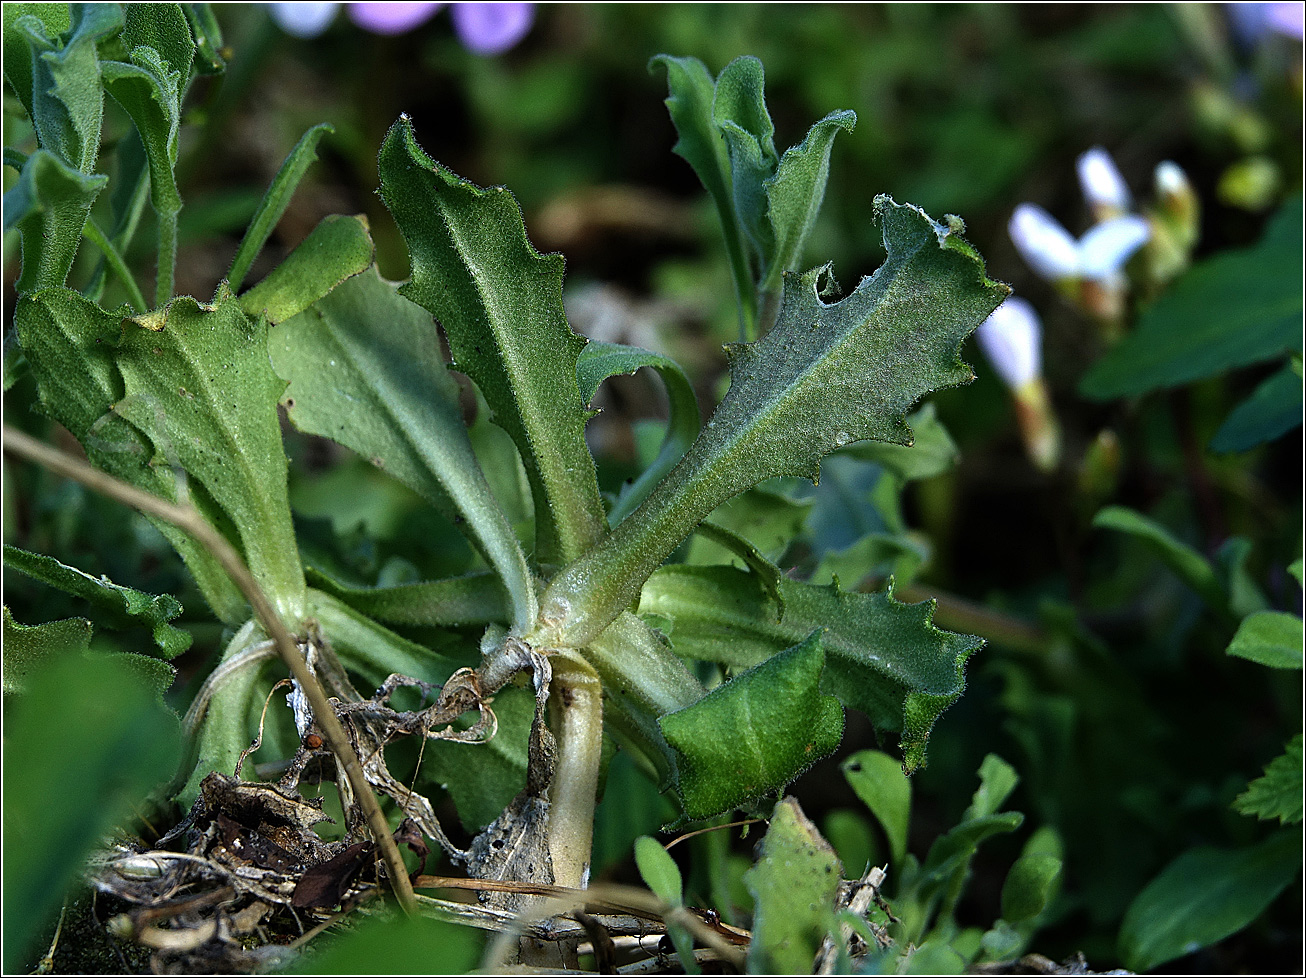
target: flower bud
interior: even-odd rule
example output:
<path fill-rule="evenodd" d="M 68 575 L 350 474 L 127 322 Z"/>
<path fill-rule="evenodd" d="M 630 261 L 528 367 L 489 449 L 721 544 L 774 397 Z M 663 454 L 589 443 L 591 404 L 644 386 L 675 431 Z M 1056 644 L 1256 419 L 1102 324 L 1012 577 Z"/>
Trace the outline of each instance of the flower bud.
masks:
<path fill-rule="evenodd" d="M 1132 205 L 1132 197 L 1110 154 L 1100 147 L 1095 147 L 1080 156 L 1077 162 L 1077 170 L 1082 192 L 1096 220 L 1103 221 L 1128 212 Z"/>
<path fill-rule="evenodd" d="M 1004 384 L 1014 390 L 1039 376 L 1041 372 L 1041 323 L 1032 306 L 1022 298 L 1010 296 L 979 326 L 976 337 L 982 351 Z"/>
<path fill-rule="evenodd" d="M 979 328 L 976 336 L 983 352 L 1004 384 L 1011 390 L 1018 424 L 1028 457 L 1042 471 L 1050 471 L 1056 467 L 1060 452 L 1059 426 L 1053 412 L 1046 384 L 1041 374 L 1041 323 L 1032 306 L 1025 300 L 1013 296 L 1007 298 Z"/>

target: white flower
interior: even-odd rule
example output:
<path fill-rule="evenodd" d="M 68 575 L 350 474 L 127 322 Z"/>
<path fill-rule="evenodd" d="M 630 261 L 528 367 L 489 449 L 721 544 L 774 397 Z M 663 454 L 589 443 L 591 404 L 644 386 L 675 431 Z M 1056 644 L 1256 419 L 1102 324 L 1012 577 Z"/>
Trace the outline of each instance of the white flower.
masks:
<path fill-rule="evenodd" d="M 1123 215 L 1097 224 L 1080 239 L 1078 245 L 1081 277 L 1092 280 L 1101 280 L 1118 273 L 1135 251 L 1148 241 L 1151 235 L 1151 228 L 1146 220 L 1136 215 Z"/>
<path fill-rule="evenodd" d="M 1136 250 L 1149 239 L 1151 231 L 1147 221 L 1135 215 L 1113 217 L 1096 225 L 1077 241 L 1045 210 L 1037 205 L 1024 203 L 1017 207 L 1009 223 L 1009 235 L 1025 260 L 1036 273 L 1053 282 L 1071 279 L 1106 280 L 1116 275 Z"/>
<path fill-rule="evenodd" d="M 1101 147 L 1095 147 L 1080 156 L 1077 162 L 1077 170 L 1080 183 L 1085 199 L 1095 212 L 1105 211 L 1113 214 L 1127 212 L 1132 206 L 1131 194 L 1109 153 Z"/>
<path fill-rule="evenodd" d="M 266 4 L 269 13 L 274 22 L 286 33 L 299 38 L 312 38 L 321 35 L 330 25 L 342 4 L 335 2 L 279 2 Z"/>
<path fill-rule="evenodd" d="M 1005 385 L 1014 391 L 1022 388 L 1041 374 L 1041 323 L 1031 304 L 1019 297 L 1009 296 L 979 327 L 976 336 L 982 351 Z"/>
<path fill-rule="evenodd" d="M 1015 209 L 1009 224 L 1009 232 L 1013 242 L 1031 268 L 1042 277 L 1053 281 L 1074 276 L 1078 270 L 1078 245 L 1066 229 L 1039 205 L 1023 203 Z"/>

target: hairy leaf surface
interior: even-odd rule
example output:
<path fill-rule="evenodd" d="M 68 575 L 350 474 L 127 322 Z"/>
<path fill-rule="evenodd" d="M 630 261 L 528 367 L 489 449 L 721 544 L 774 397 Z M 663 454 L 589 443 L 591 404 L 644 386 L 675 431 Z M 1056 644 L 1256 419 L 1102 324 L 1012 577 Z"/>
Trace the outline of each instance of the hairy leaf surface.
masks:
<path fill-rule="evenodd" d="M 476 381 L 492 410 L 495 421 L 513 437 L 531 480 L 537 523 L 536 558 L 543 563 L 573 559 L 602 535 L 606 524 L 592 460 L 583 435 L 589 415 L 579 391 L 575 366 L 586 341 L 571 330 L 562 308 L 562 256 L 539 254 L 527 239 L 520 207 L 505 187 L 479 188 L 430 159 L 418 144 L 406 116 L 390 129 L 380 153 L 381 194 L 404 235 L 412 260 L 412 279 L 400 292 L 432 313 L 446 330 L 456 367 Z"/>
<path fill-rule="evenodd" d="M 688 819 L 700 819 L 719 814 L 745 802 L 782 788 L 809 766 L 836 750 L 843 733 L 843 713 L 836 698 L 821 693 L 821 675 L 826 659 L 819 632 L 712 690 L 694 705 L 662 717 L 659 722 L 667 741 L 679 758 L 678 787 Z"/>
<path fill-rule="evenodd" d="M 780 801 L 772 814 L 757 863 L 745 874 L 744 880 L 755 901 L 752 941 L 749 948 L 749 969 L 750 973 L 810 974 L 821 943 L 835 926 L 835 900 L 843 869 L 837 854 L 791 796 Z"/>
<path fill-rule="evenodd" d="M 92 205 L 109 179 L 104 176 L 90 176 L 71 167 L 48 150 L 38 149 L 23 161 L 18 181 L 4 195 L 4 229 L 18 228 L 21 244 L 22 268 L 15 287 L 20 294 L 64 284 L 74 261 Z"/>
<path fill-rule="evenodd" d="M 249 320 L 228 293 L 209 306 L 181 297 L 157 312 L 128 320 L 106 313 L 70 289 L 49 289 L 21 301 L 16 315 L 20 339 L 37 375 L 43 407 L 77 436 L 96 465 L 153 493 L 175 500 L 186 493 L 203 515 L 238 545 L 255 577 L 285 612 L 297 613 L 304 586 L 287 498 L 285 459 L 276 404 L 285 385 L 274 375 L 268 356 L 266 326 Z M 162 528 L 182 553 L 220 617 L 232 624 L 243 618 L 244 601 L 213 561 L 178 530 Z"/>
<path fill-rule="evenodd" d="M 986 278 L 980 258 L 959 236 L 960 222 L 940 226 L 917 208 L 877 198 L 888 256 L 883 266 L 843 300 L 826 304 L 817 293 L 828 268 L 786 278 L 784 297 L 776 327 L 757 343 L 731 346 L 731 389 L 691 450 L 643 504 L 588 554 L 556 578 L 541 601 L 542 616 L 562 623 L 549 640 L 573 647 L 583 645 L 637 597 L 642 583 L 698 523 L 723 501 L 771 477 L 789 474 L 817 480 L 821 458 L 840 447 L 867 438 L 909 445 L 913 437 L 904 417 L 913 404 L 929 391 L 970 381 L 972 372 L 958 357 L 959 346 L 1006 294 L 1006 288 Z"/>

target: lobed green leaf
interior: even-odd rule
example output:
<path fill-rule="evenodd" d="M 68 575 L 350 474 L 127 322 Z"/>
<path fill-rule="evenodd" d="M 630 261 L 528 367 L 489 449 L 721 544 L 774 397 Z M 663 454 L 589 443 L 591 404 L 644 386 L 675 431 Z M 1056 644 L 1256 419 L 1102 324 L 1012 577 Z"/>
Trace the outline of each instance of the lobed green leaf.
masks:
<path fill-rule="evenodd" d="M 827 659 L 821 688 L 837 696 L 844 705 L 864 711 L 878 729 L 902 731 L 901 746 L 908 772 L 923 764 L 929 732 L 938 716 L 959 697 L 964 687 L 964 662 L 983 644 L 981 639 L 942 631 L 932 625 L 934 602 L 906 605 L 895 601 L 890 590 L 872 594 L 842 592 L 835 586 L 813 586 L 782 578 L 779 591 L 784 600 L 784 618 L 777 622 L 774 603 L 757 577 L 735 568 L 668 565 L 651 577 L 641 597 L 640 611 L 670 620 L 676 653 L 737 668 L 754 666 L 817 629 L 824 629 L 821 643 Z"/>
<path fill-rule="evenodd" d="M 586 341 L 571 330 L 562 308 L 562 256 L 539 254 L 527 239 L 520 207 L 504 187 L 481 189 L 431 160 L 417 143 L 409 120 L 404 116 L 388 133 L 380 152 L 381 194 L 409 246 L 413 277 L 400 293 L 430 311 L 444 327 L 457 368 L 472 378 L 491 407 L 495 421 L 511 435 L 521 455 L 532 487 L 537 525 L 536 559 L 543 563 L 574 559 L 602 535 L 607 527 L 592 460 L 583 436 L 588 414 L 577 383 L 577 361 Z"/>
<path fill-rule="evenodd" d="M 1298 733 L 1286 744 L 1284 752 L 1266 765 L 1262 776 L 1252 781 L 1244 791 L 1233 801 L 1233 808 L 1240 813 L 1262 819 L 1278 818 L 1282 824 L 1297 824 L 1303 820 L 1303 735 Z"/>
<path fill-rule="evenodd" d="M 764 293 L 778 289 L 783 273 L 799 268 L 803 258 L 803 247 L 815 223 L 823 201 L 828 178 L 830 154 L 835 136 L 841 131 L 853 131 L 857 116 L 850 110 L 832 112 L 812 126 L 802 144 L 788 149 L 780 159 L 773 175 L 763 182 L 772 242 L 761 277 L 760 288 Z"/>
<path fill-rule="evenodd" d="M 3 622 L 3 668 L 1 672 L 4 697 L 24 693 L 32 676 L 60 655 L 87 652 L 92 632 L 92 623 L 87 619 L 74 618 L 28 626 L 20 624 L 13 619 L 9 609 L 6 605 L 2 610 Z"/>
<path fill-rule="evenodd" d="M 168 623 L 182 613 L 182 605 L 171 595 L 152 595 L 113 583 L 106 577 L 97 578 L 48 556 L 28 552 L 7 544 L 4 548 L 4 565 L 75 596 L 84 598 L 109 616 L 107 620 L 119 625 L 139 624 L 151 629 L 155 640 L 164 658 L 171 659 L 190 647 L 192 636 Z"/>
<path fill-rule="evenodd" d="M 876 199 L 889 257 L 883 266 L 842 301 L 826 304 L 817 292 L 827 268 L 788 278 L 776 327 L 757 343 L 731 347 L 731 389 L 689 452 L 643 504 L 585 556 L 556 577 L 540 601 L 544 617 L 561 623 L 542 637 L 548 644 L 582 646 L 635 599 L 647 578 L 697 524 L 723 501 L 769 478 L 786 474 L 817 480 L 821 458 L 840 447 L 865 438 L 910 445 L 912 436 L 904 416 L 913 403 L 930 391 L 968 381 L 974 376 L 957 355 L 962 342 L 1000 301 L 1007 289 L 987 279 L 979 256 L 959 238 L 960 222 L 938 225 L 917 208 Z"/>

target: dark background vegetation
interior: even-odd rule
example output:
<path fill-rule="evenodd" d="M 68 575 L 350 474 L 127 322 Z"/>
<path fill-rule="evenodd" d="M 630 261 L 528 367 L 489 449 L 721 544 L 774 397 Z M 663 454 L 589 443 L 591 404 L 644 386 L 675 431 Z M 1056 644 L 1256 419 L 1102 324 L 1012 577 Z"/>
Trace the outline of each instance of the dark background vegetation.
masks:
<path fill-rule="evenodd" d="M 300 42 L 281 33 L 255 5 L 218 5 L 231 61 L 227 77 L 198 86 L 183 143 L 181 294 L 211 295 L 266 184 L 302 131 L 323 120 L 335 127 L 251 280 L 255 281 L 328 213 L 367 213 L 385 275 L 406 276 L 404 246 L 377 195 L 376 148 L 399 113 L 408 113 L 428 154 L 477 183 L 509 185 L 521 202 L 536 246 L 566 254 L 568 299 L 598 296 L 639 331 L 614 338 L 671 351 L 690 369 L 706 404 L 721 388 L 724 343 L 736 334 L 731 287 L 710 204 L 688 165 L 673 155 L 664 76 L 644 69 L 653 54 L 697 55 L 714 73 L 742 53 L 762 58 L 780 147 L 799 141 L 811 121 L 837 108 L 857 111 L 857 131 L 836 140 L 824 214 L 809 243 L 809 262 L 832 260 L 845 287 L 874 270 L 882 253 L 870 216 L 877 193 L 962 217 L 990 272 L 1036 304 L 1045 322 L 1045 368 L 1066 438 L 1062 470 L 1042 476 L 1024 458 L 1007 395 L 972 346 L 977 382 L 933 398 L 962 455 L 954 471 L 911 487 L 906 514 L 934 549 L 917 585 L 1001 615 L 1024 639 L 998 628 L 969 669 L 969 691 L 935 728 L 928 769 L 916 776 L 911 850 L 921 855 L 967 804 L 984 753 L 1001 753 L 1023 776 L 1012 805 L 1029 816 L 1024 831 L 981 852 L 962 923 L 991 924 L 1003 875 L 1033 827 L 1055 825 L 1067 844 L 1067 879 L 1058 918 L 1033 947 L 1056 959 L 1082 949 L 1096 968 L 1114 967 L 1116 928 L 1130 900 L 1168 861 L 1192 845 L 1254 842 L 1262 828 L 1227 806 L 1300 725 L 1300 674 L 1271 673 L 1223 655 L 1232 632 L 1136 543 L 1089 528 L 1094 507 L 1077 489 L 1078 464 L 1103 429 L 1120 439 L 1119 472 L 1095 504 L 1121 503 L 1151 515 L 1208 555 L 1234 533 L 1253 539 L 1252 569 L 1276 608 L 1301 613 L 1301 591 L 1282 569 L 1302 552 L 1300 432 L 1244 455 L 1214 456 L 1203 448 L 1230 409 L 1274 368 L 1256 369 L 1127 402 L 1084 401 L 1075 387 L 1102 347 L 1094 327 L 1026 269 L 1005 232 L 1014 205 L 1037 201 L 1078 234 L 1090 223 L 1074 176 L 1075 157 L 1095 144 L 1110 150 L 1137 197 L 1148 198 L 1154 164 L 1170 158 L 1186 169 L 1204 205 L 1199 255 L 1255 241 L 1274 205 L 1301 185 L 1301 47 L 1278 37 L 1256 45 L 1232 34 L 1219 6 L 1184 16 L 1168 5 L 541 5 L 531 34 L 503 57 L 481 58 L 460 47 L 444 15 L 399 38 L 366 35 L 342 17 L 322 38 Z M 5 531 L 12 542 L 146 590 L 187 594 L 179 563 L 149 527 L 66 483 L 23 472 L 22 507 L 6 472 Z M 338 533 L 366 521 L 353 557 L 360 572 L 398 555 L 433 573 L 444 559 L 414 546 L 428 532 L 407 495 L 384 492 L 323 446 L 290 433 L 293 497 L 309 537 L 329 518 Z M 1301 960 L 1300 882 L 1239 937 L 1169 966 L 1197 972 L 1292 971 Z M 613 388 L 595 432 L 611 487 L 630 467 L 629 422 L 659 413 L 657 392 L 639 378 Z M 811 771 L 793 789 L 817 823 L 857 804 L 834 758 Z M 605 865 L 662 814 L 603 807 L 596 867 L 627 878 L 630 865 Z M 20 622 L 84 613 L 45 588 L 6 580 L 6 601 Z M 1270 162 L 1279 180 L 1253 207 L 1220 189 L 1230 167 L 1254 156 Z M 218 628 L 197 623 L 191 670 L 202 669 L 218 644 Z M 872 733 L 852 721 L 844 748 L 874 746 Z M 6 418 L 33 424 L 23 408 Z"/>

